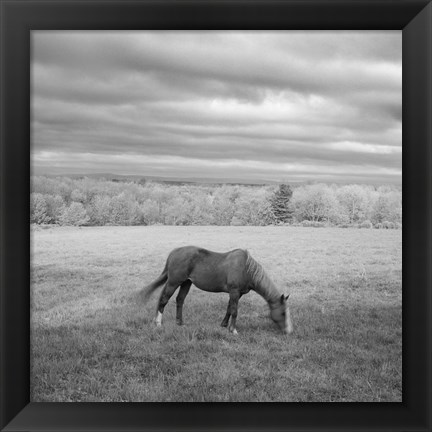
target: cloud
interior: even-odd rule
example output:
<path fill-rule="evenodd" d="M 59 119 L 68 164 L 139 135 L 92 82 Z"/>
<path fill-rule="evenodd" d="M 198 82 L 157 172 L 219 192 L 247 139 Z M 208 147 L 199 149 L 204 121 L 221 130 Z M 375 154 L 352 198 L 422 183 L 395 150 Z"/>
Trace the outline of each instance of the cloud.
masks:
<path fill-rule="evenodd" d="M 68 32 L 37 31 L 32 33 L 32 140 L 33 162 L 38 169 L 48 171 L 55 166 L 65 172 L 117 172 L 127 170 L 134 174 L 151 175 L 164 169 L 173 175 L 202 176 L 199 166 L 206 167 L 205 173 L 231 177 L 236 173 L 277 178 L 305 176 L 312 180 L 321 176 L 350 179 L 369 178 L 400 182 L 401 156 L 401 32 L 150 32 Z M 135 164 L 133 158 L 153 163 Z M 183 161 L 189 161 L 189 170 L 183 170 Z M 53 157 L 51 166 L 46 156 Z"/>

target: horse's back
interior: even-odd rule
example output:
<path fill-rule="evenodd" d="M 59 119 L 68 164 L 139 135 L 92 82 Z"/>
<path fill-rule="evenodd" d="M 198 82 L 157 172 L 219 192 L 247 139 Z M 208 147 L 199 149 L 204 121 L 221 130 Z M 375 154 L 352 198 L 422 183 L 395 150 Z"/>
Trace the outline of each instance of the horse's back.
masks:
<path fill-rule="evenodd" d="M 233 261 L 241 261 L 245 263 L 247 256 L 247 252 L 242 249 L 235 249 L 224 253 L 211 251 L 204 248 L 199 247 L 195 246 L 185 246 L 174 249 L 169 256 L 169 261 L 174 260 L 194 260 L 198 259 L 201 261 L 209 261 L 218 262 L 226 260 L 230 262 Z"/>
<path fill-rule="evenodd" d="M 194 246 L 185 246 L 173 250 L 169 256 L 168 262 L 169 278 L 180 283 L 184 280 L 189 279 L 198 287 L 204 290 L 213 291 L 226 291 L 229 284 L 241 285 L 244 281 L 247 252 L 241 249 L 237 249 L 224 253 L 215 252 L 202 248 Z"/>
<path fill-rule="evenodd" d="M 210 260 L 219 260 L 230 259 L 235 258 L 246 257 L 247 252 L 242 249 L 235 249 L 224 253 L 211 251 L 207 249 L 195 246 L 184 246 L 175 249 L 169 254 L 169 259 L 190 259 L 198 256 L 203 260 L 207 259 Z"/>

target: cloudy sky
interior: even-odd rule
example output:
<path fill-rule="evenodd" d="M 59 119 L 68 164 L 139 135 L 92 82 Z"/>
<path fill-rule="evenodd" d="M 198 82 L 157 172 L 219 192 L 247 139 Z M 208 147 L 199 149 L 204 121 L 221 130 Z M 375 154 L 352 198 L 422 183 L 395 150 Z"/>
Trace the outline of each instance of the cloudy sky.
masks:
<path fill-rule="evenodd" d="M 401 115 L 402 45 L 401 32 L 282 31 L 270 32 L 195 32 L 163 31 L 129 32 L 33 31 L 32 36 L 32 164 L 34 174 L 107 173 L 186 177 L 257 179 L 284 181 L 311 181 L 371 183 L 401 183 Z"/>

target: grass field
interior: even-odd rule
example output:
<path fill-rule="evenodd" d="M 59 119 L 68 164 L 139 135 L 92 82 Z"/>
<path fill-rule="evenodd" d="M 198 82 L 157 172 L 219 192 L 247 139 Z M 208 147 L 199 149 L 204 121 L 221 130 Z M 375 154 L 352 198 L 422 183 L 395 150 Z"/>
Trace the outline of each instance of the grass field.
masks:
<path fill-rule="evenodd" d="M 401 293 L 402 243 L 400 230 L 273 227 L 186 227 L 153 226 L 149 227 L 106 227 L 33 229 L 32 234 L 31 401 L 402 401 L 402 324 Z M 193 287 L 185 302 L 183 328 L 175 325 L 175 296 L 165 308 L 163 328 L 157 329 L 153 323 L 157 295 L 145 306 L 138 303 L 136 293 L 160 274 L 168 254 L 174 247 L 191 244 L 222 252 L 239 247 L 248 249 L 282 291 L 291 294 L 290 299 L 294 333 L 288 337 L 282 335 L 268 317 L 267 303 L 253 291 L 240 299 L 236 336 L 219 326 L 226 310 L 228 295 L 203 292 Z"/>

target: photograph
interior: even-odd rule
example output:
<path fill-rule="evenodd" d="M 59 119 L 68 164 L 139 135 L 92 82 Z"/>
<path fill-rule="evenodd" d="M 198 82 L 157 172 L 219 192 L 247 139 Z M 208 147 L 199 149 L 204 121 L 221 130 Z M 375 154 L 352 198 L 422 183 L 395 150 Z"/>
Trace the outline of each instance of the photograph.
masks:
<path fill-rule="evenodd" d="M 30 402 L 402 402 L 402 30 L 31 30 L 30 41 Z"/>

